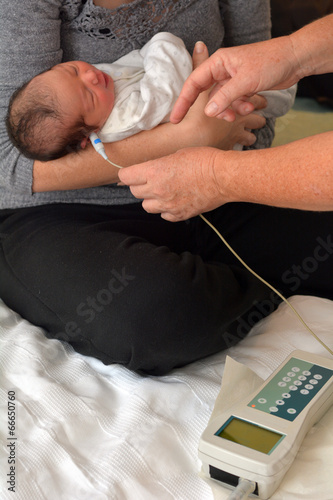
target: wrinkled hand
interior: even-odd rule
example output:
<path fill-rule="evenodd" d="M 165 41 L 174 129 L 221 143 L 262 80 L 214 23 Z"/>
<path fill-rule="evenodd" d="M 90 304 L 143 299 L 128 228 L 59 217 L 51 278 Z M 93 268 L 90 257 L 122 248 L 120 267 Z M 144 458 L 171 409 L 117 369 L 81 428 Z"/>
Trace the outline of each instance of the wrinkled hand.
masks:
<path fill-rule="evenodd" d="M 263 117 L 253 113 L 247 116 L 243 116 L 237 115 L 232 123 L 228 123 L 208 116 L 203 112 L 208 102 L 211 88 L 200 94 L 182 122 L 176 126 L 180 128 L 177 132 L 178 136 L 184 138 L 184 142 L 183 147 L 200 146 L 205 146 L 214 147 L 225 150 L 232 149 L 236 143 L 245 146 L 250 146 L 255 142 L 256 136 L 250 131 L 261 128 L 265 125 L 265 120 Z M 198 42 L 195 47 L 193 54 L 193 68 L 200 68 L 208 58 L 208 52 L 207 48 L 203 42 Z M 265 108 L 267 102 L 265 98 L 259 95 L 254 95 L 250 100 L 252 108 L 250 109 L 259 110 Z"/>
<path fill-rule="evenodd" d="M 161 213 L 161 217 L 172 222 L 184 220 L 199 214 L 216 208 L 228 200 L 223 200 L 214 173 L 214 161 L 218 151 L 213 148 L 186 148 L 166 157 L 122 169 L 119 173 L 119 178 L 124 184 L 129 185 L 133 195 L 140 199 L 144 199 L 142 206 L 148 213 Z"/>
<path fill-rule="evenodd" d="M 254 108 L 248 97 L 264 90 L 288 88 L 298 81 L 296 74 L 298 63 L 295 57 L 290 37 L 281 37 L 272 40 L 241 46 L 220 49 L 205 61 L 189 76 L 173 109 L 170 119 L 172 123 L 179 123 L 185 115 L 200 93 L 205 91 L 215 85 L 210 95 L 210 99 L 205 109 L 206 116 L 213 116 L 230 121 L 235 120 L 235 111 L 239 114 L 244 115 L 252 112 Z"/>

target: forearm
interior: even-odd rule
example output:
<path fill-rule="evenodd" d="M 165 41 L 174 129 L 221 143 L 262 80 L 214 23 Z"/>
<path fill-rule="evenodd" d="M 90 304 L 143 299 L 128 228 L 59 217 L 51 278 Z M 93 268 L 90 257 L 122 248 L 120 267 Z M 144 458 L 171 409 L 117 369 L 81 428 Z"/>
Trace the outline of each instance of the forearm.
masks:
<path fill-rule="evenodd" d="M 333 71 L 333 13 L 310 24 L 295 32 L 289 37 L 292 43 L 295 55 L 300 67 L 300 73 L 298 79 L 315 74 L 321 74 Z"/>
<path fill-rule="evenodd" d="M 115 183 L 119 181 L 118 177 L 119 169 L 113 166 L 104 159 L 90 146 L 78 153 L 70 154 L 58 160 L 47 162 L 34 161 L 32 192 L 40 192 L 79 189 L 100 186 Z M 174 133 L 174 124 L 165 124 L 152 130 L 139 133 L 121 141 L 104 145 L 107 155 L 111 161 L 121 166 L 126 167 L 134 163 L 139 163 L 171 153 L 184 146 L 181 144 L 182 136 Z"/>
<path fill-rule="evenodd" d="M 124 167 L 169 155 L 183 148 L 202 146 L 209 146 L 226 150 L 231 149 L 244 135 L 244 127 L 255 128 L 263 125 L 263 119 L 255 115 L 239 119 L 245 123 L 232 124 L 213 118 L 209 118 L 202 112 L 208 96 L 202 95 L 185 119 L 179 124 L 166 123 L 158 126 L 151 130 L 141 132 L 121 141 L 105 144 L 106 153 L 110 160 L 118 165 Z M 44 163 L 35 161 L 33 172 L 33 192 L 38 192 L 79 189 L 100 186 L 118 182 L 119 169 L 113 166 L 104 159 L 89 145 L 86 149 L 78 153 L 71 154 L 58 160 Z"/>
<path fill-rule="evenodd" d="M 306 210 L 333 211 L 333 131 L 322 134 L 310 137 L 282 146 L 260 151 L 226 152 L 222 153 L 218 152 L 215 158 L 214 169 L 221 194 L 221 202 L 234 201 L 255 203 Z"/>

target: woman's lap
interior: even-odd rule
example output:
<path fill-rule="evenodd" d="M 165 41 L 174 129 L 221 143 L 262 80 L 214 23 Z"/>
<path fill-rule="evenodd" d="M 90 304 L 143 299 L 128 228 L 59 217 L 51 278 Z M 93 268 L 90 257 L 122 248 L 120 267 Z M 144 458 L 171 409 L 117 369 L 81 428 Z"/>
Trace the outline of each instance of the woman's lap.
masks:
<path fill-rule="evenodd" d="M 287 296 L 298 294 L 314 295 L 333 299 L 333 287 L 332 283 L 333 269 L 333 212 L 311 212 L 289 209 L 281 209 L 266 206 L 242 204 L 230 204 L 224 213 L 218 211 L 212 218 L 222 230 L 226 228 L 224 235 L 248 265 Z M 236 260 L 230 258 L 230 252 L 221 244 L 218 251 L 220 260 L 236 264 Z"/>
<path fill-rule="evenodd" d="M 160 217 L 147 214 L 139 206 L 107 207 L 79 205 L 55 205 L 17 211 L 1 224 L 0 296 L 11 307 L 33 323 L 44 327 L 50 337 L 68 340 L 77 351 L 97 357 L 106 363 L 120 362 L 132 369 L 159 374 L 218 351 L 236 342 L 245 335 L 253 323 L 275 308 L 277 303 L 270 291 L 239 265 L 212 232 L 200 219 L 174 224 L 163 221 Z M 303 214 L 240 204 L 226 206 L 208 215 L 246 261 L 286 293 L 311 293 L 325 296 L 329 295 L 329 280 L 326 275 L 333 270 L 328 213 L 321 218 L 310 215 L 302 218 Z M 308 220 L 303 233 L 298 226 Z M 292 232 L 295 218 L 296 234 Z"/>

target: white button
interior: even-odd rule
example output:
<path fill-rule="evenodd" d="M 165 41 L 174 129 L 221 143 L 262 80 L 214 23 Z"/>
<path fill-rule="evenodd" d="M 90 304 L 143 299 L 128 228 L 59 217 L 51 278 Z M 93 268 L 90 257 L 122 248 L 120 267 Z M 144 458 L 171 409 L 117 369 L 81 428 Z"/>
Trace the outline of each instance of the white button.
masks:
<path fill-rule="evenodd" d="M 289 386 L 289 389 L 292 391 L 296 391 L 298 389 L 297 386 L 293 385 Z"/>
<path fill-rule="evenodd" d="M 278 382 L 278 386 L 281 387 L 285 387 L 287 384 L 284 382 Z"/>
<path fill-rule="evenodd" d="M 315 374 L 313 377 L 318 380 L 321 380 L 322 379 L 322 375 L 318 374 Z"/>
<path fill-rule="evenodd" d="M 283 405 L 286 403 L 282 400 L 277 400 L 276 403 L 278 405 Z"/>
<path fill-rule="evenodd" d="M 259 403 L 263 404 L 267 402 L 268 401 L 264 398 L 259 398 L 258 401 Z"/>
<path fill-rule="evenodd" d="M 306 380 L 306 377 L 304 375 L 300 375 L 298 378 L 299 380 L 304 381 Z"/>
<path fill-rule="evenodd" d="M 294 385 L 298 386 L 302 385 L 302 382 L 299 380 L 295 380 Z"/>
<path fill-rule="evenodd" d="M 276 407 L 271 407 L 269 408 L 270 412 L 277 412 L 278 410 L 278 408 Z"/>
<path fill-rule="evenodd" d="M 287 375 L 291 377 L 294 377 L 295 375 L 295 373 L 293 372 L 288 372 Z"/>
<path fill-rule="evenodd" d="M 304 395 L 310 394 L 309 393 L 309 391 L 305 389 L 301 389 L 303 390 L 300 390 L 300 393 Z"/>
<path fill-rule="evenodd" d="M 309 380 L 309 383 L 314 385 L 318 384 L 318 380 L 314 379 L 310 379 L 312 380 Z"/>
<path fill-rule="evenodd" d="M 313 389 L 313 385 L 309 384 L 307 384 L 306 383 L 305 388 L 310 390 Z"/>
<path fill-rule="evenodd" d="M 288 410 L 287 408 L 287 412 L 290 414 L 295 414 L 296 413 L 296 409 L 292 408 L 289 408 Z"/>
<path fill-rule="evenodd" d="M 302 372 L 304 374 L 302 375 L 309 376 L 311 375 L 311 372 L 310 372 L 306 370 Z"/>
<path fill-rule="evenodd" d="M 283 393 L 282 396 L 283 398 L 287 399 L 291 397 L 292 396 L 288 393 Z"/>
<path fill-rule="evenodd" d="M 292 369 L 292 371 L 297 373 L 298 371 L 299 373 L 300 369 L 299 367 L 292 367 L 291 371 Z"/>
<path fill-rule="evenodd" d="M 283 379 L 282 380 L 286 382 L 290 382 L 291 380 L 291 378 L 289 377 L 283 377 Z"/>

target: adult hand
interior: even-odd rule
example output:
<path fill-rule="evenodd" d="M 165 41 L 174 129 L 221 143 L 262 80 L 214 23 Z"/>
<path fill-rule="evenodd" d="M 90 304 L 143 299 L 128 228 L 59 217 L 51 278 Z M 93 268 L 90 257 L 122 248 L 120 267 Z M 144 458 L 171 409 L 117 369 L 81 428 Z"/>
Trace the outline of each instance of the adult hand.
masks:
<path fill-rule="evenodd" d="M 209 99 L 210 88 L 200 94 L 184 120 L 178 125 L 179 129 L 177 135 L 183 137 L 184 143 L 183 147 L 194 146 L 208 146 L 226 150 L 233 148 L 236 143 L 246 146 L 250 146 L 255 142 L 256 138 L 251 130 L 262 128 L 265 124 L 265 119 L 257 114 L 252 114 L 246 117 L 238 115 L 235 118 L 234 123 L 231 124 L 205 115 L 204 110 Z M 193 53 L 193 68 L 200 68 L 208 58 L 208 50 L 203 42 L 198 42 Z M 265 108 L 267 102 L 265 98 L 259 95 L 255 95 L 249 99 L 252 110 L 259 110 Z"/>
<path fill-rule="evenodd" d="M 216 181 L 214 170 L 214 162 L 219 149 L 207 148 L 186 148 L 168 156 L 141 164 L 122 169 L 119 173 L 120 180 L 125 184 L 130 185 L 132 194 L 139 199 L 144 199 L 142 206 L 148 213 L 161 213 L 161 217 L 172 222 L 188 219 L 200 213 L 209 211 L 230 200 L 224 198 Z"/>
<path fill-rule="evenodd" d="M 210 99 L 205 108 L 206 116 L 213 116 L 230 121 L 235 120 L 235 111 L 242 115 L 252 112 L 254 108 L 248 97 L 266 89 L 281 89 L 290 87 L 299 80 L 297 73 L 300 69 L 299 64 L 294 52 L 291 37 L 281 37 L 272 40 L 241 46 L 220 49 L 205 61 L 189 76 L 173 109 L 170 119 L 173 123 L 179 123 L 185 115 L 200 93 L 214 86 L 210 95 Z"/>

